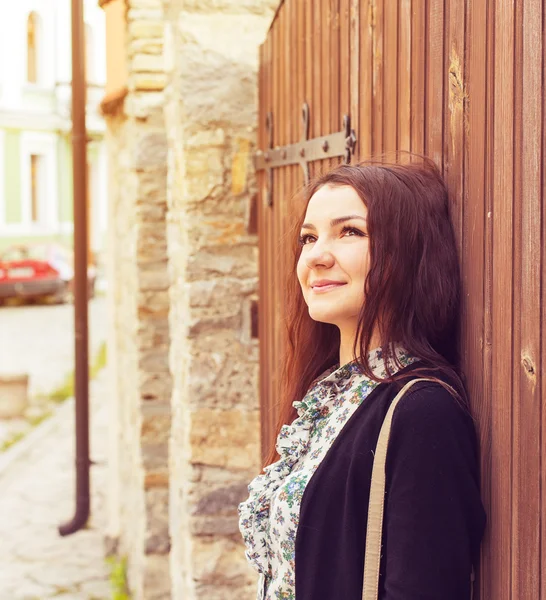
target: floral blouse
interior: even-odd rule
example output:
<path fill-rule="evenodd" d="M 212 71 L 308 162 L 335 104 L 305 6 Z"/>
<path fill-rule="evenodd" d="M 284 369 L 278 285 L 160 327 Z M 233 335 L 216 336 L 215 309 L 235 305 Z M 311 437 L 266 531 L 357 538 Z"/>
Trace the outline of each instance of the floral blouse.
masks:
<path fill-rule="evenodd" d="M 269 466 L 249 484 L 249 498 L 239 505 L 239 525 L 246 547 L 246 556 L 250 563 L 260 574 L 257 600 L 295 600 L 295 543 L 301 502 L 306 486 L 339 433 L 360 404 L 378 384 L 362 374 L 356 362 L 351 362 L 341 367 L 335 365 L 315 379 L 303 400 L 294 403 L 298 416 L 291 425 L 284 425 L 277 438 L 276 447 L 281 459 Z M 369 363 L 373 373 L 381 378 L 387 377 L 381 348 L 370 351 Z M 404 368 L 418 359 L 410 356 L 400 346 L 396 348 L 396 355 Z M 393 362 L 391 372 L 398 370 Z"/>

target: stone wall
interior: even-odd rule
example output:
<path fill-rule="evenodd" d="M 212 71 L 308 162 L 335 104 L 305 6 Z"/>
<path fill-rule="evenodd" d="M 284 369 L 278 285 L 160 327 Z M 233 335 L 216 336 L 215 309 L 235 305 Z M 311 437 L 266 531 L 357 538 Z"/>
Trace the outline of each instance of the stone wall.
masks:
<path fill-rule="evenodd" d="M 256 575 L 247 565 L 238 529 L 237 504 L 247 496 L 247 484 L 259 469 L 258 341 L 253 320 L 257 298 L 257 238 L 255 228 L 256 187 L 251 160 L 256 141 L 258 46 L 263 40 L 278 2 L 251 0 L 128 0 L 126 20 L 128 83 L 124 104 L 108 117 L 111 164 L 110 274 L 113 327 L 110 358 L 116 374 L 112 415 L 112 534 L 119 539 L 118 552 L 128 557 L 128 576 L 133 599 L 227 600 L 255 598 Z"/>
<path fill-rule="evenodd" d="M 171 562 L 173 598 L 216 600 L 255 598 L 257 578 L 246 563 L 238 529 L 237 504 L 247 496 L 247 483 L 259 470 L 258 340 L 252 335 L 251 310 L 257 295 L 257 237 L 251 223 L 252 204 L 257 194 L 251 159 L 256 139 L 258 46 L 263 40 L 278 2 L 171 0 L 165 3 L 165 59 L 167 79 L 165 114 L 168 139 L 168 246 L 171 274 L 171 369 L 173 376 L 171 455 Z"/>
<path fill-rule="evenodd" d="M 169 494 L 168 443 L 170 427 L 171 378 L 169 368 L 169 281 L 166 239 L 166 212 L 167 150 L 163 112 L 163 91 L 165 75 L 162 71 L 163 15 L 161 3 L 148 0 L 130 0 L 127 13 L 127 40 L 128 88 L 124 103 L 118 113 L 107 115 L 110 156 L 110 292 L 112 297 L 114 330 L 111 338 L 110 357 L 114 364 L 116 409 L 113 415 L 111 454 L 115 454 L 113 474 L 111 536 L 117 537 L 118 554 L 128 557 L 129 581 L 134 599 L 170 599 L 168 501 Z"/>

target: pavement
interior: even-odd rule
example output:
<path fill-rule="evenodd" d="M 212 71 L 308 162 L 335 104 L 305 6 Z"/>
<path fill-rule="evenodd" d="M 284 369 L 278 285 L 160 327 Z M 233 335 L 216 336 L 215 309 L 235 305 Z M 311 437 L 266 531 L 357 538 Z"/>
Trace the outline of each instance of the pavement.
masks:
<path fill-rule="evenodd" d="M 6 452 L 0 465 L 0 571 L 0 600 L 107 600 L 111 597 L 108 567 L 104 558 L 104 534 L 107 516 L 106 500 L 108 431 L 107 409 L 108 391 L 107 368 L 101 371 L 96 380 L 92 382 L 90 395 L 91 419 L 90 433 L 91 457 L 97 464 L 91 467 L 91 517 L 86 528 L 67 537 L 60 537 L 57 526 L 71 519 L 75 510 L 74 437 L 74 404 L 71 399 L 61 406 L 55 415 L 43 423 L 31 434 L 33 438 L 19 442 L 26 445 L 22 453 L 16 445 Z"/>
<path fill-rule="evenodd" d="M 46 394 L 64 383 L 66 377 L 74 368 L 74 304 L 63 305 L 40 305 L 0 306 L 0 375 L 29 374 L 29 396 L 34 397 Z M 108 329 L 106 296 L 97 296 L 89 302 L 89 356 L 91 361 L 106 338 Z"/>
<path fill-rule="evenodd" d="M 60 537 L 57 527 L 72 518 L 75 508 L 74 401 L 70 399 L 56 408 L 53 415 L 26 434 L 24 438 L 0 454 L 0 600 L 107 600 L 111 598 L 108 567 L 105 561 L 103 539 L 107 518 L 106 502 L 108 434 L 108 405 L 109 399 L 108 371 L 105 367 L 90 385 L 90 414 L 91 458 L 96 464 L 91 467 L 91 517 L 86 528 L 70 536 Z M 0 373 L 29 372 L 33 394 L 45 393 L 64 379 L 73 368 L 73 306 L 0 307 Z M 90 305 L 91 348 L 96 351 L 106 336 L 106 300 L 97 298 Z"/>

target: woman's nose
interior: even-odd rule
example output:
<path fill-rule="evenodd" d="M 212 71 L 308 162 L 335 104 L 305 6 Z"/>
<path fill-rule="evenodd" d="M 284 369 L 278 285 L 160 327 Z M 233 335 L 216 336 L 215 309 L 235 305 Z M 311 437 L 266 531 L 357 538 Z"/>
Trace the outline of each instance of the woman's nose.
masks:
<path fill-rule="evenodd" d="M 330 250 L 323 244 L 315 243 L 312 249 L 308 252 L 306 257 L 306 261 L 308 268 L 314 268 L 318 266 L 329 267 L 333 265 L 335 261 L 333 256 Z"/>

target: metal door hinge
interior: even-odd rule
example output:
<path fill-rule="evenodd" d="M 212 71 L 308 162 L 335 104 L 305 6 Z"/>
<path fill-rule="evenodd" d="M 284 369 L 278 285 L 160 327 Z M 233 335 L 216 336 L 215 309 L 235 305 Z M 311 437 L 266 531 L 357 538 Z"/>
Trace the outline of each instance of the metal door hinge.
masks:
<path fill-rule="evenodd" d="M 266 127 L 268 134 L 268 148 L 264 150 L 258 150 L 255 156 L 255 166 L 257 170 L 265 170 L 267 174 L 267 204 L 271 207 L 273 199 L 273 169 L 284 166 L 298 164 L 302 167 L 306 185 L 309 181 L 309 170 L 308 163 L 317 160 L 342 156 L 347 164 L 351 161 L 356 145 L 357 138 L 355 132 L 351 128 L 350 115 L 343 115 L 343 130 L 325 136 L 309 139 L 309 105 L 305 102 L 302 107 L 302 123 L 303 127 L 302 136 L 299 142 L 294 144 L 273 148 L 273 115 L 270 111 L 266 117 Z"/>

